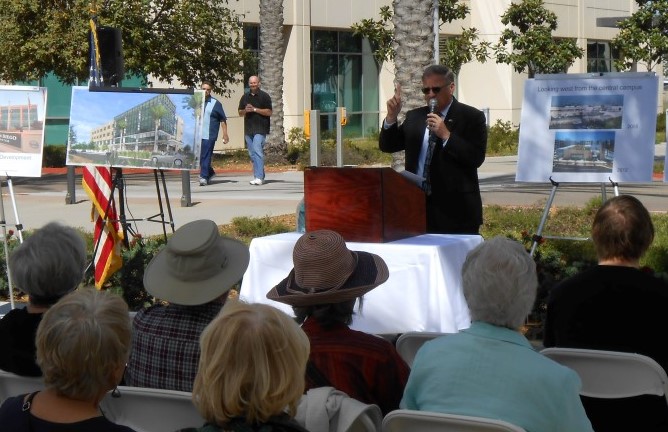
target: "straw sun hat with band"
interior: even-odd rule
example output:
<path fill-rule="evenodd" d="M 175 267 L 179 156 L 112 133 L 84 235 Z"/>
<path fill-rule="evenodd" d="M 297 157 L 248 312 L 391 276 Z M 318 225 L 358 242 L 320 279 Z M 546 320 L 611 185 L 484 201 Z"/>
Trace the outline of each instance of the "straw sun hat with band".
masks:
<path fill-rule="evenodd" d="M 343 238 L 336 232 L 329 230 L 319 230 L 304 234 L 296 243 L 293 252 L 294 267 L 286 278 L 269 291 L 266 298 L 298 307 L 344 302 L 361 296 L 386 281 L 390 275 L 387 266 L 381 257 L 371 253 L 359 251 L 349 251 Z"/>
<path fill-rule="evenodd" d="M 249 251 L 247 246 L 239 241 L 219 235 L 217 224 L 209 220 L 197 220 L 184 225 L 171 236 L 166 245 L 149 263 L 145 271 L 143 281 L 146 290 L 155 297 L 180 305 L 200 305 L 210 302 L 230 290 L 232 286 L 240 280 L 245 272 L 249 262 Z"/>

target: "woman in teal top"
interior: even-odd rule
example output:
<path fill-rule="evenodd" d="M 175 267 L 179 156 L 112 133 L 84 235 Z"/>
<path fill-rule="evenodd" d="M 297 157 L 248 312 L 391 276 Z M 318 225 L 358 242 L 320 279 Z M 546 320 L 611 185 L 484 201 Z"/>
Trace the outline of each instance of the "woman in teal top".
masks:
<path fill-rule="evenodd" d="M 471 327 L 458 333 L 441 337 L 425 344 L 417 353 L 401 403 L 401 408 L 499 419 L 519 426 L 530 432 L 593 431 L 579 398 L 580 380 L 575 372 L 558 364 L 534 351 L 530 343 L 518 330 L 532 306 L 536 296 L 537 280 L 534 262 L 522 246 L 513 240 L 497 237 L 483 243 L 469 253 L 462 269 L 463 288 L 473 322 Z"/>

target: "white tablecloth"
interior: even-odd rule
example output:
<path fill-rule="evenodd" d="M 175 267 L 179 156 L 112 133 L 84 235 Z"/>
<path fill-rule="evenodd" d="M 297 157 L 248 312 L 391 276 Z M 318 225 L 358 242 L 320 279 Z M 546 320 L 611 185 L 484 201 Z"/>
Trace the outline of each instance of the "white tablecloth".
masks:
<path fill-rule="evenodd" d="M 461 288 L 461 268 L 468 252 L 483 241 L 478 235 L 448 235 L 426 234 L 387 243 L 347 243 L 349 249 L 371 252 L 381 256 L 387 263 L 390 273 L 388 281 L 366 294 L 364 298 L 362 313 L 354 316 L 352 328 L 371 333 L 380 334 L 403 333 L 409 331 L 455 332 L 470 326 L 470 316 Z M 294 232 L 253 239 L 250 246 L 250 263 L 243 279 L 240 296 L 244 301 L 271 304 L 294 317 L 290 306 L 267 299 L 265 293 L 287 276 L 293 266 L 292 253 L 294 245 L 302 234 Z"/>

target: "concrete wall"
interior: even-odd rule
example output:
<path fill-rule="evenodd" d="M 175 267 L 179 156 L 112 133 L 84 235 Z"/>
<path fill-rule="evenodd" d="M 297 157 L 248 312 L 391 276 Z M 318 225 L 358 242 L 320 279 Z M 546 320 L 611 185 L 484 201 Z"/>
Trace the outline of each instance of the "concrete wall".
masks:
<path fill-rule="evenodd" d="M 284 10 L 286 53 L 284 64 L 284 124 L 286 132 L 293 127 L 303 127 L 303 111 L 310 109 L 310 28 L 322 28 L 348 30 L 352 24 L 366 18 L 379 19 L 378 12 L 382 6 L 391 5 L 392 0 L 284 0 Z M 480 108 L 490 108 L 490 125 L 498 120 L 510 121 L 517 126 L 519 122 L 526 74 L 515 73 L 511 66 L 497 64 L 491 60 L 485 63 L 471 63 L 463 66 L 458 79 L 458 97 L 461 101 Z M 545 0 L 546 7 L 558 14 L 559 25 L 555 36 L 575 38 L 579 46 L 586 50 L 587 40 L 610 40 L 617 34 L 617 29 L 596 27 L 596 17 L 621 17 L 630 15 L 636 8 L 634 0 L 565 0 L 553 1 Z M 457 34 L 464 27 L 472 26 L 477 28 L 482 39 L 495 44 L 503 28 L 498 17 L 510 6 L 511 0 L 467 0 L 471 13 L 466 19 L 441 27 L 441 34 Z M 224 147 L 220 141 L 215 149 L 243 148 L 243 123 L 237 112 L 237 104 L 244 88 L 240 85 L 234 87 L 230 96 L 221 99 L 229 119 L 228 123 L 231 143 Z M 384 117 L 386 100 L 393 94 L 394 64 L 386 63 L 381 67 L 379 100 L 380 118 Z M 259 23 L 259 0 L 240 0 L 229 4 L 239 13 L 244 14 L 244 22 Z M 579 60 L 568 70 L 572 73 L 586 73 L 586 58 Z M 662 97 L 656 111 L 661 112 Z"/>

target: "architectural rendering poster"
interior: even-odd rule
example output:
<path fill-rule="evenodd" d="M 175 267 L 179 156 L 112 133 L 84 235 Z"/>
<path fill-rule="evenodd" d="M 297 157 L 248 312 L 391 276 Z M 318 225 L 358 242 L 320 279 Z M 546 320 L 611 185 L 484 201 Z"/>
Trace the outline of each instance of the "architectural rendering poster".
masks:
<path fill-rule="evenodd" d="M 22 86 L 0 86 L 0 175 L 7 176 L 41 177 L 42 154 L 44 139 L 44 129 L 47 93 L 46 88 Z"/>
<path fill-rule="evenodd" d="M 196 169 L 199 165 L 201 114 L 203 110 L 203 92 L 198 90 L 191 94 L 161 89 L 130 89 L 119 91 L 89 91 L 88 87 L 74 87 L 72 95 L 70 125 L 67 153 L 67 165 L 101 165 L 119 167 L 143 167 L 155 169 Z"/>
<path fill-rule="evenodd" d="M 651 182 L 652 178 L 658 93 L 658 77 L 652 73 L 618 73 L 608 76 L 552 75 L 547 75 L 526 81 L 521 117 L 518 160 L 516 181 L 535 182 L 549 182 L 550 177 L 557 182 Z"/>

